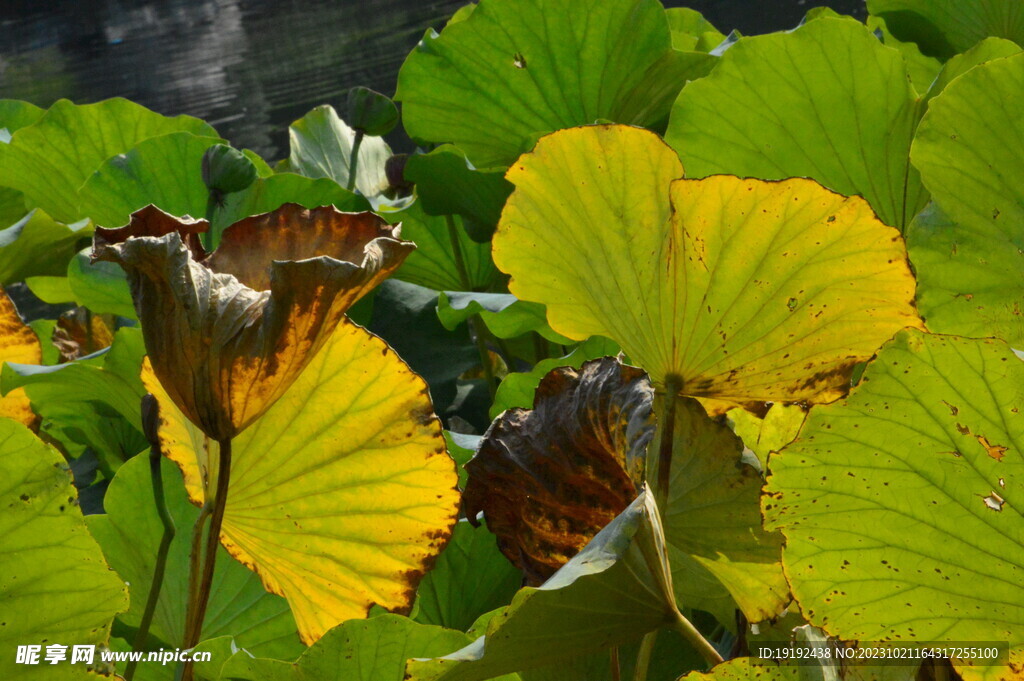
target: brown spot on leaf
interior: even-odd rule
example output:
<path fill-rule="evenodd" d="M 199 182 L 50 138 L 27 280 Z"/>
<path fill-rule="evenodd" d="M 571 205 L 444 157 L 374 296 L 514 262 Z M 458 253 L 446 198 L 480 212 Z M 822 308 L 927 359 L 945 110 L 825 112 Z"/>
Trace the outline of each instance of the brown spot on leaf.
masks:
<path fill-rule="evenodd" d="M 989 456 L 997 461 L 1001 461 L 1004 457 L 1008 447 L 996 444 L 992 444 L 984 435 L 975 435 L 981 445 L 985 448 L 988 455 Z"/>

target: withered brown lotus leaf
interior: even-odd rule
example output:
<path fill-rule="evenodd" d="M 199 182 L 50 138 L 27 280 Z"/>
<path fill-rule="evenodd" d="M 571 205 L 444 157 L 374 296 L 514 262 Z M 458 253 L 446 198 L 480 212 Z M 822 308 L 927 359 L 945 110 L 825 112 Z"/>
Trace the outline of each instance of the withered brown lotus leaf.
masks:
<path fill-rule="evenodd" d="M 73 361 L 108 347 L 112 344 L 114 327 L 113 316 L 96 314 L 83 307 L 75 307 L 61 314 L 57 320 L 51 339 L 53 344 L 58 350 L 61 363 Z"/>
<path fill-rule="evenodd" d="M 464 509 L 471 520 L 482 510 L 490 529 L 496 534 L 502 553 L 523 570 L 529 583 L 540 584 L 586 545 L 593 536 L 633 501 L 642 483 L 645 451 L 654 434 L 653 390 L 644 371 L 624 365 L 612 357 L 586 362 L 579 370 L 568 367 L 557 368 L 545 376 L 537 389 L 534 410 L 510 409 L 498 417 L 489 428 L 475 457 L 465 466 L 470 475 L 464 496 Z"/>
<path fill-rule="evenodd" d="M 210 437 L 219 440 L 231 438 L 259 417 L 291 384 L 333 331 L 349 307 L 397 268 L 416 245 L 399 239 L 399 227 L 389 226 L 372 213 L 343 213 L 330 206 L 312 209 L 289 203 L 273 212 L 244 220 L 224 230 L 221 247 L 207 256 L 196 235 L 209 229 L 207 221 L 175 218 L 150 205 L 133 214 L 129 225 L 115 230 L 97 229 L 94 239 L 93 259 L 117 262 L 126 270 L 153 370 L 179 408 Z"/>

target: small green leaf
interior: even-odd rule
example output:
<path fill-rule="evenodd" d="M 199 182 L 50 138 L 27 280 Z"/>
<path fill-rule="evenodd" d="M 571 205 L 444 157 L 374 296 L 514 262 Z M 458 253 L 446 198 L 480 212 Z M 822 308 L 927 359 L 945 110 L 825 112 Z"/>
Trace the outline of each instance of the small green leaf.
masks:
<path fill-rule="evenodd" d="M 112 314 L 130 319 L 137 319 L 126 275 L 122 269 L 115 263 L 99 261 L 93 263 L 90 259 L 92 248 L 88 246 L 73 257 L 68 266 L 68 284 L 75 297 L 77 304 L 89 308 L 92 312 L 102 314 Z"/>
<path fill-rule="evenodd" d="M 67 225 L 55 221 L 40 209 L 34 209 L 13 225 L 0 230 L 0 287 L 35 276 L 61 275 L 65 273 L 70 259 L 78 251 L 75 247 L 79 240 L 90 238 L 93 226 L 87 221 Z"/>
<path fill-rule="evenodd" d="M 323 105 L 313 109 L 302 118 L 294 122 L 289 128 L 290 144 L 289 166 L 290 171 L 312 178 L 330 178 L 343 187 L 348 186 L 352 151 L 355 139 L 355 131 L 341 119 L 331 106 Z M 362 140 L 358 153 L 355 188 L 365 197 L 377 197 L 388 185 L 385 170 L 385 164 L 392 151 L 380 137 L 369 137 Z"/>
<path fill-rule="evenodd" d="M 571 344 L 571 340 L 552 331 L 548 325 L 545 314 L 545 308 L 542 304 L 519 300 L 510 294 L 463 292 L 465 291 L 446 291 L 440 293 L 438 305 L 438 316 L 445 328 L 452 330 L 474 315 L 479 315 L 492 333 L 499 338 L 510 339 L 534 331 L 552 342 L 562 344 Z"/>

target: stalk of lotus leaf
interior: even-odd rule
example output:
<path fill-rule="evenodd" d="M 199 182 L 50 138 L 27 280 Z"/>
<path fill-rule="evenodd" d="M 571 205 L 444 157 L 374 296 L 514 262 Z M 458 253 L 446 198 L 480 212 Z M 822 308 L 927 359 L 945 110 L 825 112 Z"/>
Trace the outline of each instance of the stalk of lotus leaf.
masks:
<path fill-rule="evenodd" d="M 148 596 L 137 633 L 133 643 L 133 651 L 140 652 L 145 645 L 162 588 L 169 550 L 176 531 L 174 523 L 169 512 L 164 494 L 161 465 L 162 455 L 158 431 L 159 424 L 158 403 L 153 394 L 146 394 L 142 399 L 141 411 L 144 433 L 150 445 L 150 463 L 155 505 L 163 527 L 163 532 L 158 549 Z M 125 681 L 133 681 L 138 659 L 132 659 L 127 664 L 124 675 Z"/>
<path fill-rule="evenodd" d="M 673 448 L 675 442 L 674 433 L 676 417 L 676 400 L 683 387 L 682 378 L 675 374 L 671 374 L 665 377 L 665 400 L 664 407 L 658 427 L 661 432 L 660 443 L 657 454 L 657 461 L 648 466 L 648 471 L 657 470 L 657 483 L 655 487 L 655 499 L 661 508 L 667 508 L 671 481 L 670 477 Z"/>
<path fill-rule="evenodd" d="M 356 129 L 351 151 L 348 180 L 345 188 L 350 191 L 354 190 L 356 182 L 356 176 L 358 168 L 358 155 L 365 134 L 363 130 Z"/>
<path fill-rule="evenodd" d="M 190 591 L 189 615 L 186 621 L 186 627 L 183 645 L 186 649 L 195 647 L 201 640 L 202 628 L 210 596 L 213 579 L 216 556 L 227 499 L 231 464 L 231 439 L 227 438 L 219 441 L 219 466 L 217 472 L 217 487 L 210 508 L 210 523 L 206 536 L 205 548 L 203 552 L 202 569 L 197 588 L 194 593 Z M 183 664 L 182 681 L 193 681 L 192 664 L 191 659 Z M 193 553 L 199 549 L 199 544 L 195 539 L 202 534 L 203 513 L 197 520 L 197 534 L 193 538 Z M 199 562 L 194 555 L 190 567 L 197 569 Z M 195 576 L 193 573 L 190 577 L 190 584 L 194 584 Z"/>

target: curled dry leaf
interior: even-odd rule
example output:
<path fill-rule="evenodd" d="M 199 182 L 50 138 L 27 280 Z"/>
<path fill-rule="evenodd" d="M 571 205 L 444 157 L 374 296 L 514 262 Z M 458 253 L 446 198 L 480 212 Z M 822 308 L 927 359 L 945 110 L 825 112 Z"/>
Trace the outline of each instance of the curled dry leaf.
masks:
<path fill-rule="evenodd" d="M 4 362 L 10 362 L 28 364 L 40 364 L 42 360 L 40 344 L 35 334 L 22 320 L 12 302 L 4 291 L 0 288 L 0 366 Z M 0 397 L 0 417 L 10 418 L 29 426 L 35 425 L 36 418 L 30 407 L 30 403 L 23 389 L 19 388 Z"/>
<path fill-rule="evenodd" d="M 465 512 L 472 519 L 482 510 L 505 555 L 524 571 L 530 584 L 540 584 L 586 545 L 590 539 L 633 501 L 642 482 L 645 451 L 654 434 L 653 391 L 645 373 L 609 357 L 586 362 L 579 370 L 563 366 L 547 374 L 537 389 L 534 410 L 510 409 L 497 418 L 486 433 L 477 455 L 466 465 L 470 475 L 464 497 Z"/>
<path fill-rule="evenodd" d="M 127 226 L 117 229 L 97 229 L 92 259 L 118 262 L 128 273 L 134 304 L 142 324 L 147 350 L 155 373 L 176 405 L 211 438 L 221 440 L 233 437 L 259 417 L 287 389 L 327 339 L 352 304 L 396 269 L 415 246 L 398 238 L 399 227 L 388 225 L 370 213 L 343 213 L 330 206 L 312 209 L 289 203 L 274 211 L 243 220 L 225 229 L 219 249 L 206 255 L 197 236 L 209 228 L 207 221 L 175 218 L 150 205 L 136 212 Z"/>
<path fill-rule="evenodd" d="M 114 337 L 114 330 L 113 316 L 96 314 L 83 307 L 76 307 L 61 314 L 57 320 L 52 336 L 52 342 L 58 351 L 61 363 L 70 362 L 108 347 L 112 344 Z"/>

